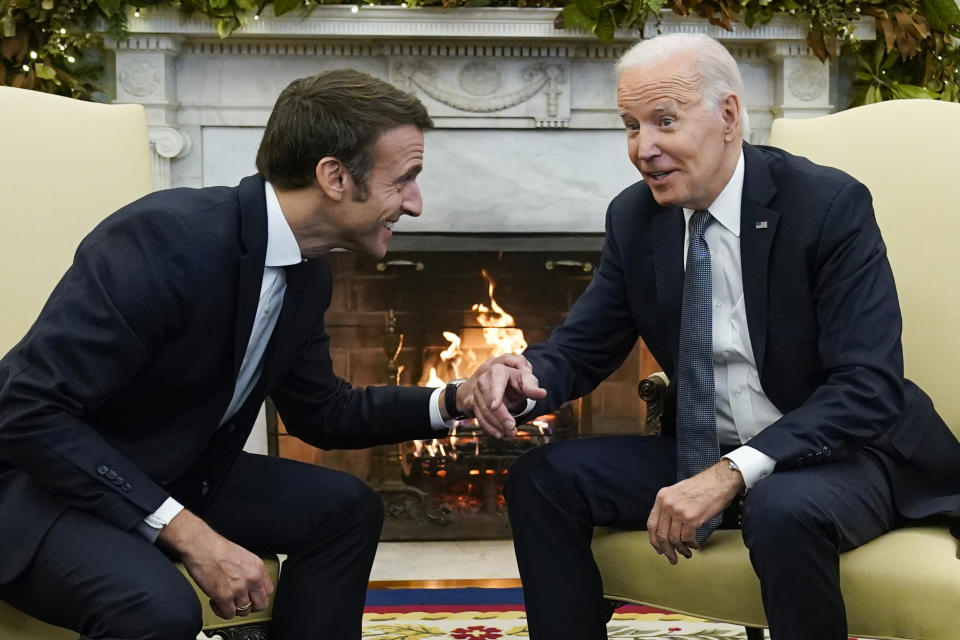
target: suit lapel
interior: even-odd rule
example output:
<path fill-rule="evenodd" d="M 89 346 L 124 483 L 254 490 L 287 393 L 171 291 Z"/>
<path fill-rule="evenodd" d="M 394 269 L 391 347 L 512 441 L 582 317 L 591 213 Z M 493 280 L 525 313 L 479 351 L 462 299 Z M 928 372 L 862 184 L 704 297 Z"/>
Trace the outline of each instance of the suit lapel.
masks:
<path fill-rule="evenodd" d="M 745 174 L 741 210 L 741 264 L 748 329 L 758 371 L 762 374 L 768 325 L 768 298 L 770 253 L 778 225 L 780 214 L 766 206 L 777 192 L 768 164 L 760 152 L 749 144 L 744 143 Z"/>
<path fill-rule="evenodd" d="M 679 341 L 679 331 L 682 300 L 684 221 L 682 209 L 678 207 L 670 207 L 655 216 L 652 222 L 658 313 L 664 327 L 668 334 L 667 339 L 672 348 L 675 362 Z"/>
<path fill-rule="evenodd" d="M 239 371 L 249 340 L 259 299 L 263 276 L 267 236 L 266 206 L 263 180 L 258 175 L 243 179 L 238 188 L 238 195 L 240 206 L 240 252 L 238 282 L 238 297 L 236 321 L 233 369 L 234 380 Z"/>

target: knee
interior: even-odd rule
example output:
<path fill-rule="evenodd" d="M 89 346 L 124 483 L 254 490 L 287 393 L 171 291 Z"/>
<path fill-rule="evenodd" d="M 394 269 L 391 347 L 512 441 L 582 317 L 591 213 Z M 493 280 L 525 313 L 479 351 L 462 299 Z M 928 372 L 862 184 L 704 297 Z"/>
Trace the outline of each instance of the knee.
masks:
<path fill-rule="evenodd" d="M 362 481 L 350 475 L 343 487 L 344 497 L 348 506 L 345 516 L 348 522 L 352 523 L 352 527 L 365 531 L 378 538 L 382 527 L 384 515 L 382 499 L 379 494 Z"/>
<path fill-rule="evenodd" d="M 116 603 L 110 612 L 96 626 L 102 629 L 87 630 L 92 637 L 113 637 L 134 640 L 183 640 L 195 638 L 202 628 L 202 612 L 199 598 L 190 584 L 175 570 L 168 576 L 154 580 L 142 588 L 131 589 L 126 592 L 122 601 Z"/>
<path fill-rule="evenodd" d="M 523 500 L 524 496 L 529 494 L 531 489 L 545 484 L 542 480 L 549 466 L 549 450 L 556 445 L 551 443 L 526 451 L 511 463 L 504 485 L 504 494 L 509 504 Z"/>
<path fill-rule="evenodd" d="M 182 581 L 180 586 L 175 595 L 165 595 L 161 598 L 153 596 L 148 618 L 155 620 L 155 635 L 144 636 L 150 640 L 169 640 L 192 639 L 196 637 L 202 626 L 202 610 L 198 595 L 186 581 Z M 164 602 L 168 597 L 170 602 Z"/>
<path fill-rule="evenodd" d="M 746 496 L 743 507 L 742 531 L 745 544 L 752 551 L 760 551 L 767 545 L 778 554 L 782 554 L 787 546 L 801 547 L 800 542 L 813 536 L 822 537 L 829 535 L 829 523 L 823 516 L 822 510 L 811 496 L 793 483 L 772 475 L 756 485 Z"/>
<path fill-rule="evenodd" d="M 562 441 L 548 444 L 526 451 L 511 464 L 504 488 L 504 494 L 508 502 L 508 507 L 512 503 L 516 504 L 540 496 L 546 496 L 556 500 L 560 494 L 565 495 L 578 484 L 576 469 L 582 456 L 577 452 L 576 441 Z"/>

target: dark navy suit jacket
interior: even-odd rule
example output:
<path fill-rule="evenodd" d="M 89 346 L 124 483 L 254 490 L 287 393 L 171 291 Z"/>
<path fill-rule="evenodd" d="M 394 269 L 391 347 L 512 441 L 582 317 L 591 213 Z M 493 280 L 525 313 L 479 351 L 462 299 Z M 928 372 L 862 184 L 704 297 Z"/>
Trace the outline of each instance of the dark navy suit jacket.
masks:
<path fill-rule="evenodd" d="M 262 376 L 245 404 L 224 427 L 217 427 L 232 397 L 258 303 L 266 250 L 266 210 L 263 179 L 247 177 L 236 188 L 176 189 L 151 194 L 111 215 L 83 240 L 73 262 L 26 336 L 0 363 L 0 585 L 16 576 L 28 563 L 45 532 L 67 506 L 92 513 L 122 529 L 132 529 L 171 495 L 190 507 L 213 496 L 224 473 L 241 450 L 265 396 L 271 395 L 289 432 L 320 448 L 351 448 L 436 435 L 429 425 L 428 402 L 431 389 L 384 387 L 353 389 L 333 372 L 323 317 L 330 302 L 332 281 L 328 259 L 318 258 L 287 268 L 287 289 L 278 323 L 266 352 Z"/>
<path fill-rule="evenodd" d="M 831 462 L 869 445 L 881 455 L 892 475 L 896 502 L 902 515 L 913 518 L 960 511 L 960 445 L 937 414 L 929 398 L 903 375 L 900 311 L 894 282 L 867 188 L 841 171 L 819 166 L 778 149 L 744 144 L 745 172 L 741 213 L 741 253 L 744 295 L 750 339 L 763 389 L 770 400 L 784 415 L 748 443 L 777 461 L 777 470 Z M 660 207 L 647 185 L 640 181 L 614 198 L 607 212 L 604 252 L 591 284 L 547 342 L 533 345 L 525 352 L 548 395 L 537 411 L 551 410 L 567 399 L 586 394 L 620 365 L 640 336 L 665 373 L 673 378 L 678 357 L 683 272 L 684 220 L 681 207 Z M 670 388 L 663 434 L 674 436 L 675 395 Z"/>

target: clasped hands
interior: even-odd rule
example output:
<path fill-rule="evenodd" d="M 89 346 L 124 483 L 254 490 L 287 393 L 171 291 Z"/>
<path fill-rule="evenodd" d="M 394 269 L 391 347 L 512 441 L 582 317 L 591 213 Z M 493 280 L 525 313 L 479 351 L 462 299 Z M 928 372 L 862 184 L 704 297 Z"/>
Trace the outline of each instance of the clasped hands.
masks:
<path fill-rule="evenodd" d="M 510 439 L 516 436 L 517 430 L 515 415 L 522 411 L 528 399 L 538 400 L 546 397 L 547 391 L 541 388 L 529 362 L 522 355 L 506 354 L 488 360 L 481 364 L 471 377 L 457 389 L 457 406 L 464 414 L 474 417 L 482 429 L 493 437 Z"/>

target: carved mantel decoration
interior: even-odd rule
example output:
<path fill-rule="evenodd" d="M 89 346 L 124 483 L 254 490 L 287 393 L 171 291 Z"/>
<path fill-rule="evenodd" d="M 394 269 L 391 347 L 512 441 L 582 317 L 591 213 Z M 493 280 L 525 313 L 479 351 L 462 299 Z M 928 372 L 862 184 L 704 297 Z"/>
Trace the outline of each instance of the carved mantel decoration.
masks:
<path fill-rule="evenodd" d="M 426 105 L 438 128 L 429 133 L 423 191 L 432 214 L 417 222 L 417 231 L 529 231 L 602 232 L 602 211 L 610 197 L 637 177 L 623 160 L 622 126 L 616 112 L 613 63 L 640 34 L 620 32 L 611 44 L 600 43 L 591 33 L 554 29 L 555 9 L 484 8 L 447 10 L 364 5 L 355 14 L 348 5 L 321 6 L 307 16 L 275 17 L 267 13 L 226 39 L 220 39 L 209 21 L 184 21 L 176 13 L 153 9 L 129 20 L 130 40 L 115 44 L 117 101 L 143 104 L 147 109 L 157 188 L 229 183 L 253 171 L 252 160 L 259 134 L 281 89 L 297 77 L 346 66 L 366 71 L 415 93 Z M 764 143 L 773 117 L 821 115 L 835 110 L 829 66 L 818 61 L 805 42 L 807 26 L 781 16 L 753 29 L 722 30 L 696 18 L 665 13 L 659 25 L 647 24 L 645 38 L 659 32 L 705 32 L 726 44 L 742 68 L 753 142 Z M 874 38 L 871 22 L 857 29 L 862 41 Z M 517 195 L 509 201 L 491 196 L 506 187 Z M 470 185 L 450 185 L 469 174 Z"/>

